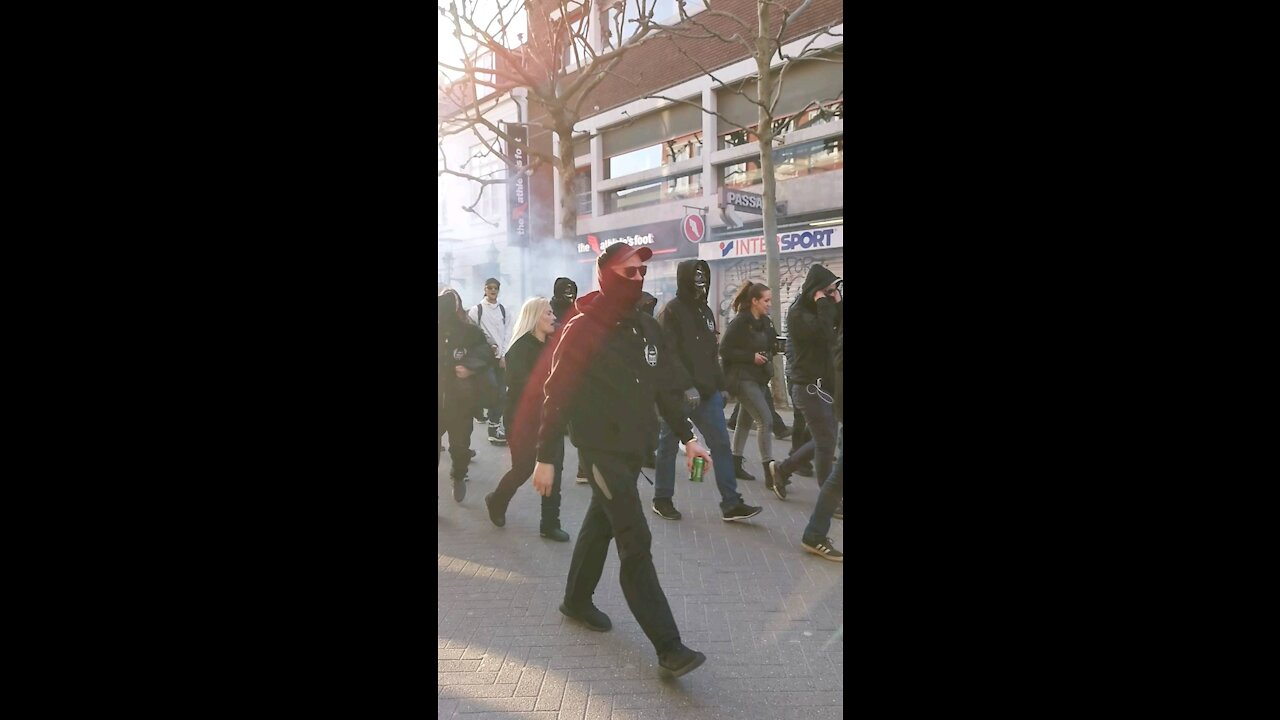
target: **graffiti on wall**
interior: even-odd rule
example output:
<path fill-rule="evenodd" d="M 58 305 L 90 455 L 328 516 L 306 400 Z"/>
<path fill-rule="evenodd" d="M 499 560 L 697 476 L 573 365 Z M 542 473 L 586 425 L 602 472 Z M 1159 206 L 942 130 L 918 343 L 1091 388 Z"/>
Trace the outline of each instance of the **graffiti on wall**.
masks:
<path fill-rule="evenodd" d="M 767 272 L 765 257 L 750 257 L 720 264 L 723 269 L 723 288 L 717 309 L 723 327 L 733 317 L 732 302 L 739 289 L 748 280 L 767 284 Z M 810 267 L 817 261 L 813 256 L 805 254 L 786 254 L 779 258 L 780 288 L 772 288 L 775 307 L 780 304 L 783 327 L 781 331 L 785 335 L 786 311 L 799 293 Z"/>

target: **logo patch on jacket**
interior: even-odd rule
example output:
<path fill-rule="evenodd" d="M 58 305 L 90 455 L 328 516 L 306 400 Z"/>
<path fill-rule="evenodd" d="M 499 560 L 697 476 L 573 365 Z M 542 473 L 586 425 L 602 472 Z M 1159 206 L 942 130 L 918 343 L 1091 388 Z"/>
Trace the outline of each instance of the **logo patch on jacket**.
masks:
<path fill-rule="evenodd" d="M 645 359 L 648 365 L 656 368 L 658 355 L 657 346 L 651 343 L 646 345 L 645 350 Z"/>
<path fill-rule="evenodd" d="M 458 348 L 453 351 L 453 357 L 456 361 L 460 361 L 464 359 L 467 354 L 467 350 L 464 348 Z"/>
<path fill-rule="evenodd" d="M 705 316 L 706 323 L 708 331 L 715 333 L 715 327 L 713 319 L 711 316 Z"/>

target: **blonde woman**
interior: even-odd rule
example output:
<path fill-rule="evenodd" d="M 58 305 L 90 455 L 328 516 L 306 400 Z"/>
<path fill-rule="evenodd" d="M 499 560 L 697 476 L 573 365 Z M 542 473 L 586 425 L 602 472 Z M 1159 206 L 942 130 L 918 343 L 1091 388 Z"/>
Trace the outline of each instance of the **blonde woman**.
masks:
<path fill-rule="evenodd" d="M 523 304 L 512 333 L 513 339 L 505 355 L 507 391 L 503 420 L 512 462 L 511 470 L 502 478 L 494 492 L 484 497 L 491 521 L 499 527 L 505 525 L 505 513 L 508 505 L 518 488 L 532 475 L 536 461 L 536 446 L 542 403 L 542 385 L 545 378 L 532 381 L 531 376 L 541 371 L 534 368 L 545 367 L 546 363 L 539 364 L 539 358 L 552 350 L 549 340 L 555 332 L 555 315 L 547 297 L 533 297 Z M 571 538 L 560 526 L 561 484 L 561 463 L 556 466 L 552 490 L 549 496 L 542 498 L 540 533 L 542 537 L 562 542 Z"/>

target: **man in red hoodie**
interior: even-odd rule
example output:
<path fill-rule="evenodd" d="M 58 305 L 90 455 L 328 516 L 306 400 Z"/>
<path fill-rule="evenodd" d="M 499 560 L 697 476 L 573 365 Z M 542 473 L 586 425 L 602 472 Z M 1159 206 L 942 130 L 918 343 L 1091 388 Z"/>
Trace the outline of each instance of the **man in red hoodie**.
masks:
<path fill-rule="evenodd" d="M 687 464 L 701 456 L 711 472 L 709 452 L 696 440 L 683 410 L 682 390 L 671 383 L 671 364 L 658 322 L 636 309 L 652 252 L 646 247 L 635 248 L 620 242 L 609 246 L 597 261 L 600 290 L 580 298 L 560 334 L 545 387 L 533 488 L 546 497 L 551 491 L 560 437 L 566 426 L 587 467 L 593 497 L 576 540 L 561 613 L 598 632 L 611 629 L 611 619 L 592 604 L 592 596 L 602 574 L 611 538 L 616 542 L 621 563 L 620 583 L 629 608 L 657 652 L 660 668 L 675 678 L 701 666 L 706 656 L 684 646 L 651 556 L 651 536 L 637 484 L 648 440 L 658 432 L 652 408 L 655 403 L 676 437 L 685 444 Z"/>

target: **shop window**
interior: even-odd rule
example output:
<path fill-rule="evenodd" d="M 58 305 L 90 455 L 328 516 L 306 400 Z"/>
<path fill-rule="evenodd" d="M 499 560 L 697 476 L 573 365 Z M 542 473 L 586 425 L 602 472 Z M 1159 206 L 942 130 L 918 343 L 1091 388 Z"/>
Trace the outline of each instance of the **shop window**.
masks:
<path fill-rule="evenodd" d="M 700 197 L 702 193 L 701 172 L 612 191 L 606 194 L 606 211 L 610 213 L 650 206 L 669 201 Z"/>
<path fill-rule="evenodd" d="M 668 140 L 643 148 L 618 155 L 605 159 L 605 178 L 616 178 L 698 157 L 702 154 L 701 131 Z"/>
<path fill-rule="evenodd" d="M 642 13 L 650 17 L 653 23 L 668 26 L 678 24 L 681 20 L 678 0 L 625 0 L 610 6 L 607 15 L 607 25 L 603 34 L 605 46 L 609 48 L 617 48 L 637 33 L 639 29 L 638 20 Z M 685 0 L 685 15 L 692 15 L 704 9 L 706 4 L 700 0 Z"/>
<path fill-rule="evenodd" d="M 774 148 L 775 177 L 779 180 L 785 180 L 826 171 L 841 169 L 843 165 L 843 137 L 833 137 L 790 146 Z M 725 187 L 741 188 L 762 184 L 762 175 L 759 158 L 724 166 L 722 182 Z"/>
<path fill-rule="evenodd" d="M 773 124 L 775 137 L 803 129 L 822 125 L 843 119 L 843 99 L 823 106 L 815 106 L 785 118 L 776 119 Z M 753 124 L 749 127 L 723 134 L 721 137 L 723 148 L 729 148 L 758 142 L 758 138 L 754 131 L 757 125 Z"/>
<path fill-rule="evenodd" d="M 592 212 L 591 167 L 580 168 L 575 175 L 574 182 L 574 191 L 577 202 L 577 214 L 580 216 L 590 216 Z"/>

